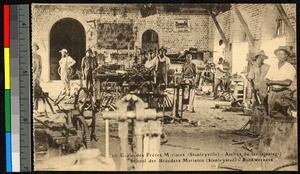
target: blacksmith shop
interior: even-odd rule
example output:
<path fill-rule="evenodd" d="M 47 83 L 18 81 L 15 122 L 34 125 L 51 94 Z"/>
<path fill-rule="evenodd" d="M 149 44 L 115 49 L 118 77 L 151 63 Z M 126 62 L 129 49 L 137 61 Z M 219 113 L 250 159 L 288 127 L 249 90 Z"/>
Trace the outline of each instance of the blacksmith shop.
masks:
<path fill-rule="evenodd" d="M 296 5 L 292 3 L 274 4 L 216 4 L 212 3 L 140 4 L 33 4 L 31 8 L 32 64 L 34 151 L 34 162 L 35 170 L 84 171 L 196 171 L 246 171 L 297 170 L 298 162 L 297 126 Z"/>

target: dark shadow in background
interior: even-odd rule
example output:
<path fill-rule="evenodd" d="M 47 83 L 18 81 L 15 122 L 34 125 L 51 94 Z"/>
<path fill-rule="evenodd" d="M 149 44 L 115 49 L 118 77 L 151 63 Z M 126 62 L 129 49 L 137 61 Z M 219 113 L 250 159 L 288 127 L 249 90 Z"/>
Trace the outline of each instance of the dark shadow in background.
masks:
<path fill-rule="evenodd" d="M 75 66 L 73 66 L 73 72 L 75 72 L 75 69 L 81 69 L 81 61 L 82 59 L 85 55 L 86 43 L 86 39 L 85 30 L 83 26 L 80 22 L 75 19 L 71 18 L 64 18 L 59 20 L 52 26 L 50 34 L 50 80 L 60 80 L 60 77 L 58 73 L 59 61 L 61 59 L 61 55 L 59 51 L 64 48 L 68 50 L 69 54 L 76 62 Z"/>

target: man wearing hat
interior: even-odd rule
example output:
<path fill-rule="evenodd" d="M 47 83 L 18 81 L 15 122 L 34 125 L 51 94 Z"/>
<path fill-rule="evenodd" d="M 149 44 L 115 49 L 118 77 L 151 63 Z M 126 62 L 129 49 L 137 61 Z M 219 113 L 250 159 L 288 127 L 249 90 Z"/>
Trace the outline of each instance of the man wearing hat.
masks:
<path fill-rule="evenodd" d="M 264 63 L 264 60 L 269 58 L 268 57 L 262 49 L 255 57 L 250 70 L 247 76 L 248 79 L 252 85 L 253 91 L 255 91 L 254 94 L 259 96 L 253 97 L 257 100 L 261 100 L 259 101 L 254 101 L 259 103 L 258 104 L 261 102 L 261 104 L 265 103 L 265 101 L 267 93 L 267 86 L 265 82 L 265 77 L 270 67 L 270 66 Z"/>
<path fill-rule="evenodd" d="M 283 95 L 291 93 L 289 88 L 295 78 L 296 72 L 295 68 L 291 64 L 287 62 L 287 58 L 291 55 L 290 49 L 286 46 L 280 46 L 279 48 L 274 51 L 275 55 L 277 56 L 278 60 L 276 63 L 271 65 L 269 70 L 265 77 L 266 83 L 266 84 L 269 88 L 270 89 L 268 97 L 268 114 L 270 115 L 273 110 L 274 112 L 275 108 L 275 101 L 276 99 L 280 99 Z"/>
<path fill-rule="evenodd" d="M 61 54 L 61 58 L 59 62 L 59 63 L 61 70 L 61 74 L 60 74 L 62 82 L 63 82 L 64 86 L 64 90 L 63 94 L 67 94 L 69 97 L 70 93 L 70 84 L 71 72 L 71 68 L 76 62 L 71 56 L 70 58 L 68 51 L 65 49 L 63 49 L 59 51 Z"/>
<path fill-rule="evenodd" d="M 42 69 L 42 64 L 41 57 L 38 53 L 37 55 L 37 50 L 39 50 L 39 46 L 35 43 L 33 43 L 32 48 L 33 54 L 32 52 L 33 68 L 33 87 L 35 90 L 35 86 L 38 86 L 40 82 L 40 80 Z M 34 95 L 34 112 L 38 113 L 38 100 Z"/>
<path fill-rule="evenodd" d="M 157 84 L 163 84 L 167 85 L 168 81 L 167 80 L 167 72 L 170 67 L 170 59 L 166 56 L 167 50 L 166 48 L 162 47 L 161 48 L 159 51 L 159 55 L 157 55 L 157 59 L 155 67 L 156 75 L 157 80 L 156 81 Z"/>
<path fill-rule="evenodd" d="M 86 88 L 89 89 L 93 83 L 93 72 L 98 65 L 97 66 L 97 61 L 92 55 L 93 53 L 91 49 L 88 49 L 86 52 L 86 56 L 82 58 L 81 67 L 84 79 L 86 80 Z"/>
<path fill-rule="evenodd" d="M 187 55 L 186 53 L 186 62 L 183 66 L 182 71 L 182 78 L 184 82 L 192 85 L 190 92 L 189 108 L 188 108 L 190 112 L 195 112 L 194 108 L 194 104 L 195 88 L 196 72 L 196 66 L 192 61 L 192 54 L 188 53 Z"/>

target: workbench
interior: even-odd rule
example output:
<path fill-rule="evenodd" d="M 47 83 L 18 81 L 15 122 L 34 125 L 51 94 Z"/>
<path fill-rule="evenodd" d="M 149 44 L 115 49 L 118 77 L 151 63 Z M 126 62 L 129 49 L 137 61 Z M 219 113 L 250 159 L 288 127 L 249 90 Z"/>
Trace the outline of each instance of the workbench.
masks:
<path fill-rule="evenodd" d="M 99 99 L 101 92 L 102 90 L 103 92 L 103 82 L 107 82 L 112 87 L 118 88 L 119 85 L 116 84 L 121 83 L 122 83 L 121 79 L 124 74 L 112 73 L 108 73 L 104 74 L 98 74 L 94 76 L 96 92 L 95 93 L 95 98 L 98 99 Z"/>
<path fill-rule="evenodd" d="M 245 78 L 230 78 L 230 82 L 234 82 L 235 84 L 233 95 L 233 96 L 235 99 L 242 98 L 243 98 L 244 102 L 246 98 L 246 91 L 247 83 L 247 79 Z M 243 85 L 241 86 L 239 86 L 239 82 L 240 84 L 242 81 Z M 240 91 L 243 90 L 243 94 L 240 94 L 239 91 Z"/>

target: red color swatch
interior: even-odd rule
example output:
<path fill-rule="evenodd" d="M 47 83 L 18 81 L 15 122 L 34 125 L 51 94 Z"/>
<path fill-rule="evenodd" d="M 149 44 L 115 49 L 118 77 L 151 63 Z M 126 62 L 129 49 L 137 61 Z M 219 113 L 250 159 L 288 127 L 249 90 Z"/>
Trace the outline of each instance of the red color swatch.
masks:
<path fill-rule="evenodd" d="M 10 6 L 8 5 L 4 5 L 4 47 L 9 47 L 10 45 Z"/>

